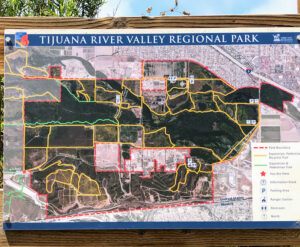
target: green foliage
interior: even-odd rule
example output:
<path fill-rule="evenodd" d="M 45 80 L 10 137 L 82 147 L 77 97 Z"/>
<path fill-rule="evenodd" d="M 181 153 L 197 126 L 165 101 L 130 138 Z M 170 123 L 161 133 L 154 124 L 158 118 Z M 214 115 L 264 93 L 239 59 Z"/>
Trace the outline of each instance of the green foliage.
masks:
<path fill-rule="evenodd" d="M 46 16 L 69 17 L 95 17 L 98 12 L 100 7 L 104 4 L 105 0 L 1 0 L 0 9 L 0 16 Z"/>

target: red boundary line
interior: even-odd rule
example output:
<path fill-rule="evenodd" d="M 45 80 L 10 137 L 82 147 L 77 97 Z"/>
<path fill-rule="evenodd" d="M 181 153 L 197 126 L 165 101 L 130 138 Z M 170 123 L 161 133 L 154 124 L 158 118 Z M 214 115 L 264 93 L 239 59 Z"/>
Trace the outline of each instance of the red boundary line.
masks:
<path fill-rule="evenodd" d="M 212 187 L 212 200 L 204 202 L 187 203 L 183 203 L 164 205 L 160 205 L 154 206 L 150 208 L 139 208 L 119 210 L 115 210 L 103 212 L 96 212 L 85 214 L 78 214 L 59 216 L 48 216 L 48 194 L 40 194 L 35 191 L 39 196 L 46 196 L 46 208 L 45 212 L 46 216 L 45 219 L 64 218 L 71 218 L 83 216 L 87 215 L 106 214 L 121 212 L 151 210 L 159 208 L 169 208 L 181 206 L 189 206 L 203 204 L 210 204 L 214 203 L 214 175 L 213 168 L 214 164 L 212 164 L 212 171 L 211 175 Z M 236 89 L 235 87 L 234 87 L 225 80 L 217 75 L 207 67 L 198 62 L 187 59 L 182 60 L 142 60 L 142 66 L 145 61 L 154 62 L 180 62 L 178 61 L 192 62 L 201 66 L 220 79 L 230 87 Z M 105 79 L 98 78 L 94 78 L 97 80 L 124 80 L 122 79 L 114 79 L 104 78 Z M 32 174 L 30 170 L 30 187 L 32 190 Z M 293 95 L 278 87 L 277 88 L 293 96 L 292 102 L 294 99 L 294 95 Z M 156 163 L 154 159 L 154 172 L 157 168 Z M 95 144 L 94 146 L 94 167 L 95 165 Z M 67 80 L 69 79 L 57 78 L 50 78 L 52 79 Z M 261 88 L 262 82 L 259 87 L 252 87 L 255 88 Z M 126 166 L 124 163 L 124 169 L 126 172 Z M 24 119 L 25 117 L 25 106 L 24 108 Z M 252 88 L 250 87 L 243 87 L 246 88 Z M 119 155 L 119 161 L 120 159 L 120 153 Z M 268 84 L 267 82 L 263 84 Z M 275 87 L 277 87 L 273 85 L 269 84 Z M 96 167 L 95 170 L 97 173 Z M 164 166 L 160 166 L 160 168 Z M 120 145 L 119 150 L 120 152 Z M 120 161 L 119 164 L 120 167 Z"/>
<path fill-rule="evenodd" d="M 62 66 L 60 65 L 50 65 L 49 67 L 48 65 L 48 70 L 49 78 L 54 79 L 62 79 Z M 58 68 L 60 72 L 60 75 L 58 76 L 51 76 L 51 69 L 53 69 L 53 68 L 57 69 Z"/>
<path fill-rule="evenodd" d="M 162 89 L 144 89 L 144 81 L 146 81 L 144 77 L 142 81 L 141 79 L 141 84 L 142 92 L 163 92 L 167 93 L 167 81 L 164 77 L 164 88 Z M 157 79 L 159 81 L 163 81 L 158 79 Z"/>
<path fill-rule="evenodd" d="M 29 189 L 35 193 L 36 193 L 38 197 L 45 197 L 45 219 L 49 218 L 48 217 L 48 204 L 49 206 L 48 198 L 49 194 L 43 194 L 39 193 L 33 189 L 32 182 L 32 172 L 30 171 L 24 170 L 22 171 L 25 176 L 27 172 L 29 176 Z"/>
<path fill-rule="evenodd" d="M 97 212 L 78 214 L 71 215 L 57 216 L 50 216 L 48 214 L 46 219 L 52 219 L 71 218 L 79 217 L 83 216 L 94 215 L 108 214 L 117 213 L 131 212 L 136 211 L 145 211 L 157 209 L 162 208 L 168 208 L 181 207 L 199 205 L 212 204 L 215 202 L 212 200 L 210 201 L 201 202 L 187 203 L 180 203 L 168 205 L 160 205 L 154 206 L 150 208 L 139 208 L 127 209 L 119 210 L 121 209 L 102 212 Z"/>
<path fill-rule="evenodd" d="M 260 85 L 260 90 L 263 85 L 269 85 L 278 89 L 284 92 L 292 97 L 292 99 L 290 100 L 284 100 L 280 103 L 283 103 L 281 104 L 282 110 L 276 108 L 270 105 L 260 101 L 260 103 L 269 107 L 281 113 L 284 113 L 284 106 L 286 102 L 294 102 L 295 96 L 292 94 L 283 89 L 282 89 L 279 87 L 275 85 L 269 83 L 263 82 L 261 82 Z"/>
<path fill-rule="evenodd" d="M 163 167 L 165 173 L 172 173 L 176 172 L 178 165 L 182 164 L 180 163 L 176 163 L 175 166 L 175 170 L 167 170 L 166 168 L 166 164 L 158 164 L 157 160 L 155 159 L 153 159 L 153 161 L 154 165 L 152 170 L 150 171 L 150 175 L 146 176 L 144 176 L 144 172 L 143 170 L 139 171 L 138 170 L 134 171 L 130 171 L 126 169 L 127 165 L 126 166 L 126 161 L 132 161 L 132 151 L 135 150 L 176 150 L 176 149 L 181 150 L 179 149 L 184 150 L 189 152 L 189 156 L 191 152 L 191 148 L 187 148 L 175 147 L 176 148 L 168 147 L 155 148 L 151 147 L 143 147 L 139 148 L 130 148 L 130 159 L 124 159 L 124 170 L 119 172 L 128 173 L 141 173 L 143 174 L 142 178 L 151 178 L 151 174 L 157 172 L 161 172 Z M 184 156 L 184 160 L 186 158 L 185 154 Z"/>
<path fill-rule="evenodd" d="M 106 142 L 94 142 L 94 165 L 95 171 L 96 173 L 101 172 L 121 172 L 121 159 L 120 155 L 121 151 L 120 148 L 120 144 L 118 143 L 108 142 L 104 143 Z M 97 151 L 97 147 L 95 146 L 99 145 L 103 144 L 101 145 L 106 144 L 113 144 L 118 146 L 118 162 L 117 166 L 119 167 L 119 171 L 118 169 L 114 170 L 105 170 L 97 169 L 96 162 Z"/>
<path fill-rule="evenodd" d="M 213 71 L 209 69 L 210 68 L 202 64 L 198 61 L 191 59 L 182 59 L 166 60 L 160 59 L 156 60 L 154 59 L 150 59 L 148 60 L 143 60 L 143 62 L 187 62 L 196 64 L 205 69 L 215 76 L 216 76 L 216 78 L 221 80 L 222 81 L 230 87 L 235 90 L 236 88 L 228 82 L 223 78 L 219 76 Z"/>
<path fill-rule="evenodd" d="M 95 171 L 96 173 L 101 172 L 109 172 L 126 173 L 137 174 L 139 173 L 144 174 L 144 170 L 140 170 L 128 171 L 126 161 L 132 161 L 132 151 L 135 150 L 181 150 L 188 151 L 190 156 L 191 150 L 191 148 L 181 147 L 171 148 L 173 147 L 168 147 L 154 148 L 152 147 L 130 148 L 130 159 L 124 159 L 124 169 L 122 169 L 121 164 L 121 152 L 120 145 L 119 143 L 111 142 L 95 142 L 94 145 L 94 163 Z M 118 145 L 118 156 L 119 154 L 118 161 L 118 165 L 117 165 L 119 169 L 113 170 L 105 170 L 97 169 L 96 162 L 97 148 L 95 147 L 99 144 L 104 144 L 102 145 L 109 144 L 113 144 Z M 181 163 L 176 163 L 175 166 L 176 168 L 173 170 L 167 170 L 166 168 L 166 164 L 158 164 L 156 159 L 153 159 L 154 164 L 153 169 L 149 172 L 151 173 L 158 172 L 162 172 L 162 167 L 164 172 L 168 173 L 172 173 L 176 172 L 177 168 Z M 147 176 L 141 176 L 141 178 L 151 178 L 151 175 Z M 189 156 L 185 156 L 184 154 L 184 161 L 187 157 L 191 157 Z"/>

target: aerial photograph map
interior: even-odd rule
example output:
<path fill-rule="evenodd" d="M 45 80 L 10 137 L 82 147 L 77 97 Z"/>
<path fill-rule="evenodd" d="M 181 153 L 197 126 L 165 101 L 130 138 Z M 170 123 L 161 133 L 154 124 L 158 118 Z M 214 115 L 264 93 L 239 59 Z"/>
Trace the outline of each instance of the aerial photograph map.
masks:
<path fill-rule="evenodd" d="M 209 223 L 231 223 L 281 222 L 283 227 L 294 227 L 293 222 L 299 221 L 300 184 L 300 118 L 300 28 L 264 28 L 256 29 L 235 29 L 77 30 L 5 30 L 4 123 L 4 229 L 20 229 L 26 224 L 33 229 L 54 228 L 60 223 L 66 228 L 112 228 L 209 227 Z"/>

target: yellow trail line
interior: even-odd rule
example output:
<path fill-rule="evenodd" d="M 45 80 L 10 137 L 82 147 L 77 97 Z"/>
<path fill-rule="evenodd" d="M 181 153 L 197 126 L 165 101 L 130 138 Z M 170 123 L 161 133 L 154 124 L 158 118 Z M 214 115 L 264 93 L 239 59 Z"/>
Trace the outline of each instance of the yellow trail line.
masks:
<path fill-rule="evenodd" d="M 213 172 L 211 171 L 201 171 L 202 165 L 202 163 L 198 163 L 199 165 L 198 171 L 191 170 L 191 169 L 187 167 L 186 163 L 179 165 L 176 171 L 175 180 L 174 185 L 171 186 L 169 190 L 173 192 L 178 192 L 179 190 L 181 185 L 185 185 L 187 181 L 187 178 L 190 172 L 191 173 L 199 174 L 202 173 L 210 174 Z M 185 173 L 184 181 L 179 181 L 177 185 L 178 186 L 176 186 L 176 182 L 178 177 L 178 173 L 179 169 L 183 166 L 185 166 L 186 170 L 186 175 Z M 174 187 L 175 187 L 177 188 L 175 190 Z"/>
<path fill-rule="evenodd" d="M 218 112 L 223 113 L 232 121 L 238 125 L 245 137 L 240 141 L 221 159 L 212 149 L 201 147 L 181 147 L 184 148 L 198 148 L 210 151 L 221 162 L 225 160 L 232 152 L 235 148 L 239 145 L 248 137 L 249 137 L 248 141 L 257 129 L 255 128 L 250 136 L 246 135 L 240 126 L 248 126 L 239 124 L 237 120 L 237 111 L 238 105 L 247 105 L 249 104 L 254 105 L 251 103 L 225 103 L 218 95 L 226 96 L 236 91 L 236 89 L 229 85 L 219 78 L 196 78 L 193 80 L 219 80 L 223 82 L 234 90 L 226 94 L 219 92 L 211 90 L 206 92 L 190 92 L 188 90 L 184 93 L 188 92 L 192 103 L 195 110 L 195 102 L 191 96 L 194 94 L 204 94 L 213 93 L 213 100 L 217 107 L 218 111 L 208 110 L 210 111 L 196 111 L 192 109 L 184 109 L 176 113 L 172 113 L 170 109 L 167 104 L 166 104 L 169 111 L 161 114 L 154 111 L 150 107 L 145 101 L 144 97 L 142 95 L 141 81 L 144 79 L 153 79 L 154 77 L 148 77 L 144 77 L 144 72 L 142 71 L 143 78 L 138 80 L 140 83 L 140 95 L 135 94 L 131 89 L 124 85 L 124 80 L 122 80 L 122 88 L 124 87 L 128 90 L 134 95 L 141 98 L 141 102 L 145 104 L 149 109 L 152 113 L 158 116 L 164 116 L 170 113 L 170 115 L 175 116 L 185 111 L 190 112 L 200 113 L 213 112 Z M 4 60 L 7 65 L 10 72 L 5 74 L 24 77 L 23 73 L 21 74 L 13 73 L 12 67 L 10 65 L 8 58 L 14 55 L 19 52 L 25 52 L 25 66 L 21 67 L 21 72 L 25 68 L 29 68 L 43 72 L 47 74 L 49 73 L 42 69 L 36 68 L 28 65 L 28 52 L 20 49 L 12 53 L 5 56 Z M 48 168 L 56 164 L 60 166 L 61 162 L 56 162 L 44 168 L 40 168 L 48 161 L 49 157 L 48 153 L 51 131 L 51 126 L 47 125 L 49 128 L 49 132 L 47 136 L 47 147 L 42 147 L 46 149 L 46 160 L 40 165 L 29 170 L 37 170 L 35 169 L 43 170 Z M 229 114 L 221 110 L 219 106 L 214 97 L 215 96 L 225 105 L 235 105 L 236 108 L 235 113 L 235 119 L 231 118 Z M 120 92 L 112 90 L 107 90 L 101 86 L 97 86 L 97 83 L 95 79 L 95 87 L 94 92 L 95 100 L 96 102 L 96 93 L 97 89 L 101 89 L 106 92 L 121 94 L 121 102 L 123 102 L 122 95 Z M 147 135 L 159 132 L 159 131 L 164 130 L 165 134 L 169 137 L 170 143 L 175 146 L 171 139 L 170 135 L 166 131 L 166 126 L 159 129 L 146 133 L 144 128 L 145 127 L 141 125 L 144 131 L 144 135 Z M 130 109 L 130 107 L 122 107 L 122 105 L 114 103 L 110 101 L 98 101 L 104 103 L 109 103 L 118 106 L 118 111 L 116 117 L 117 118 L 119 114 L 121 109 Z M 192 172 L 198 173 L 186 167 L 187 169 L 184 182 L 180 181 L 177 190 L 178 190 L 181 184 L 185 184 L 188 174 Z M 78 92 L 88 99 L 89 95 L 83 92 L 87 90 L 85 89 L 83 83 L 77 80 L 82 86 L 83 90 L 78 90 Z M 178 95 L 174 98 L 170 98 L 168 92 L 175 88 L 180 89 L 186 89 L 184 88 L 174 87 L 166 92 L 167 96 L 167 100 L 176 98 Z M 186 88 L 189 89 L 189 78 L 177 78 L 177 80 L 187 80 Z M 47 92 L 38 96 L 43 96 L 49 93 L 54 99 L 59 100 L 50 93 L 52 92 Z M 156 77 L 154 79 L 163 79 L 166 81 L 165 77 Z M 177 179 L 179 169 L 182 165 L 178 167 L 176 174 Z M 17 90 L 21 90 L 24 95 L 24 90 L 21 88 L 17 88 Z M 64 166 L 70 166 L 74 169 L 73 165 L 64 164 Z M 118 131 L 118 142 L 120 138 L 120 131 Z M 201 170 L 201 164 L 198 172 L 206 172 Z M 120 128 L 120 124 L 118 123 L 116 128 Z M 27 97 L 22 97 L 23 101 Z M 44 78 L 49 79 L 53 80 L 53 78 Z M 29 98 L 35 96 L 28 96 Z M 133 80 L 132 78 L 127 80 Z M 11 97 L 12 100 L 15 97 Z M 253 126 L 255 125 L 248 125 Z"/>
<path fill-rule="evenodd" d="M 170 134 L 167 133 L 166 127 L 162 127 L 162 128 L 149 132 L 144 132 L 144 135 L 149 135 L 154 134 L 163 130 L 165 135 L 168 137 L 170 144 L 171 142 L 172 147 L 175 147 L 175 144 L 172 142 Z M 144 147 L 146 146 L 144 142 Z"/>

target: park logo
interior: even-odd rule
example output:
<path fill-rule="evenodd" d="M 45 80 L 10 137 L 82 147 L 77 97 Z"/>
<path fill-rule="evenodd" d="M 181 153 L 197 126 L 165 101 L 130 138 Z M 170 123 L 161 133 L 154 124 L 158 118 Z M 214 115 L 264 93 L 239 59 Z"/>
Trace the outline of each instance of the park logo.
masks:
<path fill-rule="evenodd" d="M 275 42 L 280 42 L 281 40 L 280 34 L 275 34 L 273 35 L 274 41 Z"/>
<path fill-rule="evenodd" d="M 29 45 L 29 38 L 27 32 L 16 32 L 15 35 L 15 45 L 17 48 L 21 48 L 26 47 Z"/>
<path fill-rule="evenodd" d="M 289 34 L 287 33 L 283 35 L 287 35 L 285 36 L 284 36 L 280 34 L 273 34 L 273 39 L 274 43 L 288 44 L 292 44 L 295 43 L 295 37 L 291 36 L 286 36 Z M 296 38 L 297 40 L 297 37 Z"/>

